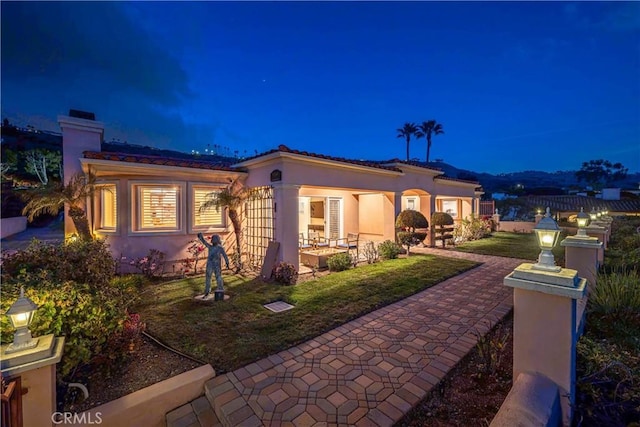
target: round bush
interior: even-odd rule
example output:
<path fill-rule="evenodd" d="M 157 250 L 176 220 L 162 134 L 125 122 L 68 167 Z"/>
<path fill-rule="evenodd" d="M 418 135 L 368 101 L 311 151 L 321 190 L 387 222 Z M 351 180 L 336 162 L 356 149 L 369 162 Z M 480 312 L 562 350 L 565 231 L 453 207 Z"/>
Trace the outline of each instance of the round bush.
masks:
<path fill-rule="evenodd" d="M 274 267 L 273 274 L 275 281 L 281 284 L 288 285 L 292 285 L 296 283 L 298 274 L 293 265 L 285 262 L 281 262 Z"/>
<path fill-rule="evenodd" d="M 381 242 L 378 246 L 378 252 L 380 256 L 385 259 L 396 259 L 400 253 L 401 249 L 398 244 L 390 240 L 385 240 L 387 241 Z"/>
<path fill-rule="evenodd" d="M 428 228 L 429 224 L 426 218 L 423 214 L 418 211 L 414 210 L 405 210 L 400 213 L 396 219 L 396 227 L 408 229 L 411 231 L 415 230 L 417 228 Z"/>
<path fill-rule="evenodd" d="M 453 217 L 449 214 L 444 212 L 434 212 L 432 215 L 431 222 L 433 225 L 438 226 L 453 225 L 454 221 Z"/>
<path fill-rule="evenodd" d="M 352 267 L 352 262 L 351 257 L 349 253 L 342 253 L 331 256 L 327 260 L 327 264 L 330 271 L 343 271 L 348 269 Z"/>

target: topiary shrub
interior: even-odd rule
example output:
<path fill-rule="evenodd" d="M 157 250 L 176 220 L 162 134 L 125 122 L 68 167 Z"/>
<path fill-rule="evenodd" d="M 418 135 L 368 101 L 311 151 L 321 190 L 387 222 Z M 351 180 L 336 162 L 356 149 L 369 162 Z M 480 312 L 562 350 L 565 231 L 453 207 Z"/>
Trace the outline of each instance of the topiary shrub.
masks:
<path fill-rule="evenodd" d="M 429 224 L 427 220 L 422 213 L 414 210 L 406 210 L 401 212 L 396 219 L 396 227 L 400 228 L 405 231 L 397 232 L 398 240 L 402 245 L 407 247 L 407 253 L 409 255 L 411 246 L 421 243 L 426 237 L 426 233 L 422 233 L 416 232 L 416 229 L 421 228 L 428 228 Z"/>
<path fill-rule="evenodd" d="M 349 253 L 342 253 L 331 256 L 327 260 L 327 265 L 330 271 L 338 272 L 339 271 L 343 271 L 349 269 L 352 265 L 352 261 L 351 257 Z"/>
<path fill-rule="evenodd" d="M 381 258 L 386 259 L 396 259 L 400 253 L 401 249 L 398 244 L 390 240 L 382 241 L 378 246 L 378 252 Z"/>
<path fill-rule="evenodd" d="M 442 243 L 442 247 L 444 248 L 447 240 L 453 240 L 453 235 L 452 233 L 454 229 L 453 225 L 454 223 L 453 217 L 449 214 L 444 212 L 434 212 L 432 215 L 431 222 L 435 229 L 435 240 L 440 240 Z"/>
<path fill-rule="evenodd" d="M 295 284 L 297 280 L 298 274 L 293 265 L 289 263 L 283 261 L 276 265 L 273 270 L 273 276 L 275 281 L 281 284 L 286 285 L 291 285 Z"/>

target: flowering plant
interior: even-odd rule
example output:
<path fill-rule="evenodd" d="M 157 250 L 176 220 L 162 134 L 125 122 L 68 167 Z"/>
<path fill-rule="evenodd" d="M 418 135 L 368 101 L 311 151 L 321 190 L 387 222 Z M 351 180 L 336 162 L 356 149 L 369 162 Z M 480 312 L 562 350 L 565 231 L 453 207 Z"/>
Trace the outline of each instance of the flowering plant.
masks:
<path fill-rule="evenodd" d="M 273 270 L 273 275 L 276 282 L 286 285 L 290 285 L 295 284 L 298 274 L 293 265 L 285 262 L 281 262 L 275 266 Z"/>
<path fill-rule="evenodd" d="M 205 255 L 204 250 L 205 252 L 205 246 L 195 239 L 190 241 L 188 246 L 187 251 L 191 256 L 191 259 L 194 263 L 193 269 L 196 274 L 197 272 L 198 261 Z M 184 266 L 184 261 L 188 261 L 183 259 L 183 264 Z"/>
<path fill-rule="evenodd" d="M 148 255 L 134 260 L 130 260 L 130 265 L 140 270 L 142 274 L 149 278 L 156 277 L 162 275 L 164 266 L 164 262 L 165 254 L 157 249 L 150 249 Z"/>

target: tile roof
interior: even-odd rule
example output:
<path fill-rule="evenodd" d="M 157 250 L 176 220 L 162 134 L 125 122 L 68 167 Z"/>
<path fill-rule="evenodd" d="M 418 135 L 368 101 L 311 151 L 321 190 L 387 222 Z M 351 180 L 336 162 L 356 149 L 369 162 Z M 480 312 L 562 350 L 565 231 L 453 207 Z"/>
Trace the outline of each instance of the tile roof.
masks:
<path fill-rule="evenodd" d="M 160 165 L 169 166 L 212 170 L 235 171 L 229 164 L 225 162 L 175 158 L 160 156 L 142 155 L 138 154 L 111 152 L 98 152 L 86 151 L 82 153 L 86 159 L 92 159 L 116 161 L 132 163 Z"/>
<path fill-rule="evenodd" d="M 449 181 L 453 181 L 471 184 L 479 185 L 478 181 L 460 179 L 458 178 L 454 178 L 443 175 L 439 175 L 439 176 L 434 177 L 434 179 L 440 179 Z"/>
<path fill-rule="evenodd" d="M 589 212 L 594 208 L 596 209 L 603 208 L 612 212 L 636 212 L 640 213 L 640 198 L 635 199 L 605 200 L 593 197 L 570 195 L 560 195 L 558 196 L 527 196 L 523 197 L 528 206 L 535 208 L 544 208 L 548 207 L 553 211 L 578 211 L 582 206 L 585 212 Z"/>
<path fill-rule="evenodd" d="M 391 166 L 386 166 L 383 164 L 388 162 L 380 162 L 361 160 L 357 160 L 331 156 L 292 149 L 284 145 L 279 145 L 277 149 L 273 149 L 248 158 L 241 161 L 251 160 L 274 153 L 281 152 L 295 154 L 326 160 L 334 161 L 368 167 L 379 169 L 389 170 L 398 172 L 402 172 L 399 168 Z"/>

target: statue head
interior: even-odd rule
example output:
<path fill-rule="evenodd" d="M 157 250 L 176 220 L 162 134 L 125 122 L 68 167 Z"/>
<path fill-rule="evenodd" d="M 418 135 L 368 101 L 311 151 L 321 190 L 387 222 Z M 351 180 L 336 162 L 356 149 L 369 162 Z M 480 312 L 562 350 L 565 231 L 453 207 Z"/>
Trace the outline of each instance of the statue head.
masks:
<path fill-rule="evenodd" d="M 211 236 L 211 241 L 213 245 L 220 245 L 221 243 L 221 239 L 219 235 L 215 234 Z"/>

